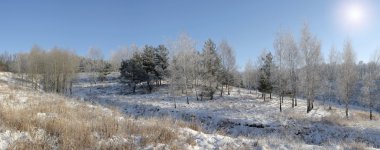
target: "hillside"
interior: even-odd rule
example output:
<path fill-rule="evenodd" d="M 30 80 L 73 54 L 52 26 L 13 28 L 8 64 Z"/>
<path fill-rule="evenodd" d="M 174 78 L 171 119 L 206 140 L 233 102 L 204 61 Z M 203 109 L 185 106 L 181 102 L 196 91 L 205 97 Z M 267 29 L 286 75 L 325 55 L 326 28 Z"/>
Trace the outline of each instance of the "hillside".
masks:
<path fill-rule="evenodd" d="M 175 120 L 168 117 L 161 118 L 151 117 L 138 119 L 121 113 L 118 109 L 111 107 L 106 107 L 63 97 L 59 95 L 33 91 L 26 87 L 15 85 L 18 82 L 17 77 L 10 73 L 0 73 L 0 145 L 0 149 L 107 149 L 212 149 L 217 147 L 224 148 L 233 148 L 245 146 L 249 149 L 255 146 L 253 140 L 242 138 L 231 138 L 226 136 L 214 134 L 206 134 L 192 129 L 196 129 L 201 130 L 197 126 L 179 120 Z"/>
<path fill-rule="evenodd" d="M 375 121 L 368 121 L 368 115 L 359 108 L 350 111 L 350 120 L 345 120 L 343 109 L 334 106 L 333 110 L 326 110 L 327 106 L 316 104 L 316 108 L 310 113 L 305 114 L 305 100 L 299 100 L 297 107 L 291 108 L 290 101 L 286 98 L 283 112 L 279 112 L 277 100 L 273 99 L 263 102 L 255 93 L 251 94 L 245 89 L 234 88 L 230 96 L 217 97 L 214 101 L 196 101 L 194 97 L 190 97 L 190 104 L 187 104 L 184 96 L 175 97 L 177 108 L 174 108 L 174 102 L 168 94 L 168 88 L 163 86 L 151 94 L 142 94 L 128 95 L 120 94 L 121 85 L 113 78 L 115 74 L 111 75 L 107 81 L 93 85 L 87 84 L 86 75 L 79 77 L 74 87 L 74 96 L 70 98 L 54 94 L 34 91 L 24 86 L 19 86 L 20 81 L 17 76 L 10 73 L 0 73 L 0 99 L 1 103 L 0 120 L 0 149 L 121 149 L 337 149 L 374 147 L 379 148 L 380 139 L 379 114 L 375 113 Z"/>
<path fill-rule="evenodd" d="M 259 97 L 260 93 L 255 91 L 250 92 L 249 90 L 234 87 L 230 96 L 226 94 L 222 97 L 216 96 L 216 100 L 197 101 L 194 96 L 189 96 L 190 104 L 187 104 L 185 95 L 172 97 L 169 93 L 169 86 L 163 86 L 156 89 L 156 91 L 150 94 L 123 94 L 129 89 L 116 81 L 117 73 L 109 76 L 109 80 L 95 85 L 89 90 L 90 85 L 85 75 L 80 77 L 74 87 L 74 97 L 106 106 L 111 106 L 119 108 L 122 112 L 128 115 L 139 118 L 154 117 L 169 117 L 189 122 L 195 122 L 200 125 L 206 133 L 215 134 L 223 134 L 234 138 L 239 137 L 244 137 L 256 141 L 261 145 L 265 145 L 269 147 L 276 148 L 283 147 L 291 149 L 297 149 L 303 146 L 318 149 L 337 149 L 347 147 L 374 147 L 379 148 L 380 138 L 379 114 L 375 112 L 375 120 L 369 122 L 369 114 L 365 109 L 357 106 L 350 106 L 349 117 L 349 121 L 345 117 L 343 105 L 333 104 L 332 110 L 328 110 L 328 106 L 316 101 L 315 108 L 310 112 L 306 114 L 306 101 L 302 99 L 298 99 L 298 106 L 291 108 L 291 100 L 285 97 L 282 112 L 279 111 L 279 100 L 275 97 L 271 100 L 264 101 Z"/>

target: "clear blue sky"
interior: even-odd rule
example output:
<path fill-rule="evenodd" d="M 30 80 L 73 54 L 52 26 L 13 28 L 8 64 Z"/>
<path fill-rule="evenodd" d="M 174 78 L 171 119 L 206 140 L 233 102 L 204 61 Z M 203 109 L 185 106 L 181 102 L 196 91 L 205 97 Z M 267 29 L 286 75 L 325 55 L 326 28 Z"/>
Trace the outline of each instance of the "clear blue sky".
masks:
<path fill-rule="evenodd" d="M 326 55 L 328 50 L 334 44 L 340 51 L 344 41 L 347 37 L 351 38 L 359 60 L 367 61 L 375 48 L 380 47 L 380 1 L 368 1 L 362 2 L 366 12 L 364 15 L 367 19 L 365 25 L 351 29 L 345 28 L 348 22 L 342 21 L 343 16 L 339 13 L 343 6 L 353 1 L 345 1 L 317 0 L 313 1 L 295 0 L 241 0 L 237 1 L 229 0 L 138 0 L 129 1 L 125 0 L 120 1 L 106 0 L 30 0 L 26 1 L 10 0 L 1 0 L 0 5 L 0 51 L 16 52 L 29 50 L 35 44 L 47 49 L 56 46 L 75 50 L 78 54 L 85 55 L 90 47 L 101 48 L 108 57 L 111 51 L 127 45 L 136 44 L 140 46 L 147 44 L 156 45 L 175 38 L 184 31 L 197 41 L 197 47 L 200 49 L 206 39 L 211 38 L 218 43 L 223 39 L 227 40 L 236 51 L 238 64 L 242 67 L 249 58 L 255 60 L 263 48 L 273 50 L 273 42 L 276 32 L 281 28 L 291 30 L 298 40 L 300 30 L 304 22 L 308 22 L 311 30 L 322 42 L 322 49 Z"/>

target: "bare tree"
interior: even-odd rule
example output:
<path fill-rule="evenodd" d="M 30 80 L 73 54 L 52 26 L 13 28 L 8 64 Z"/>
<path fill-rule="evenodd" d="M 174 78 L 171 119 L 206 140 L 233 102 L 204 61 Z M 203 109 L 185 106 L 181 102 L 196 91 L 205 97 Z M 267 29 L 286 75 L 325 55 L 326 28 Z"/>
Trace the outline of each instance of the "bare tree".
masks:
<path fill-rule="evenodd" d="M 250 91 L 251 94 L 251 90 L 255 88 L 256 81 L 256 77 L 255 68 L 251 60 L 249 59 L 246 64 L 245 67 L 243 74 L 243 81 L 246 89 L 247 87 Z"/>
<path fill-rule="evenodd" d="M 96 84 L 97 82 L 97 75 L 100 70 L 102 67 L 103 54 L 101 50 L 96 48 L 90 48 L 87 55 L 90 60 L 90 63 L 86 67 L 86 71 L 90 73 L 90 81 L 91 85 Z M 91 87 L 90 90 L 91 92 Z"/>
<path fill-rule="evenodd" d="M 190 93 L 189 88 L 189 87 L 193 87 L 192 84 L 193 84 L 197 74 L 196 73 L 196 68 L 197 62 L 193 60 L 197 60 L 197 56 L 195 46 L 195 42 L 189 37 L 185 34 L 181 34 L 176 41 L 175 41 L 171 44 L 171 48 L 173 55 L 172 63 L 173 67 L 171 67 L 172 81 L 174 81 L 178 88 L 182 89 L 183 93 L 186 93 L 187 103 L 189 103 L 189 99 L 188 98 Z"/>
<path fill-rule="evenodd" d="M 364 85 L 362 89 L 362 93 L 364 102 L 368 103 L 369 110 L 370 116 L 370 120 L 374 119 L 373 118 L 372 110 L 373 110 L 374 101 L 377 97 L 376 96 L 376 91 L 378 90 L 378 86 L 376 84 L 377 79 L 378 79 L 379 72 L 380 70 L 378 68 L 380 64 L 380 49 L 377 49 L 374 54 L 371 61 L 367 64 L 367 70 L 364 76 Z"/>
<path fill-rule="evenodd" d="M 340 94 L 343 99 L 345 103 L 345 110 L 347 120 L 348 118 L 348 108 L 349 100 L 351 97 L 354 91 L 354 86 L 356 82 L 357 76 L 357 72 L 355 66 L 355 55 L 353 51 L 352 45 L 350 40 L 346 40 L 343 51 L 343 61 L 340 72 L 339 82 Z"/>
<path fill-rule="evenodd" d="M 299 60 L 299 55 L 297 46 L 295 41 L 291 32 L 279 31 L 273 44 L 274 45 L 276 62 L 277 62 L 277 67 L 274 75 L 276 80 L 277 85 L 276 88 L 280 96 L 280 109 L 283 102 L 283 97 L 288 94 L 292 92 L 292 107 L 294 107 L 296 102 L 297 84 L 297 77 L 296 70 L 298 66 Z"/>
<path fill-rule="evenodd" d="M 33 87 L 36 91 L 39 87 L 39 83 L 38 83 L 41 77 L 42 76 L 40 76 L 45 68 L 44 57 L 43 57 L 45 54 L 44 50 L 38 46 L 34 45 L 36 46 L 33 46 L 28 56 L 28 70 L 27 70 L 29 78 L 30 78 L 32 83 L 33 83 Z"/>
<path fill-rule="evenodd" d="M 124 60 L 129 59 L 131 58 L 133 53 L 132 54 L 128 47 L 123 47 L 116 51 L 113 51 L 111 54 L 110 62 L 114 71 L 120 70 L 119 69 L 121 65 L 121 62 Z"/>
<path fill-rule="evenodd" d="M 16 54 L 15 62 L 13 63 L 12 68 L 13 72 L 18 73 L 16 74 L 20 75 L 22 80 L 25 80 L 25 74 L 27 73 L 28 61 L 28 54 L 26 53 L 20 53 Z M 24 84 L 24 82 L 21 83 Z"/>
<path fill-rule="evenodd" d="M 319 78 L 318 73 L 320 63 L 321 64 L 322 60 L 322 56 L 320 51 L 321 47 L 321 44 L 319 40 L 310 33 L 309 28 L 307 24 L 305 24 L 302 30 L 300 45 L 299 47 L 301 52 L 301 56 L 303 63 L 303 85 L 304 93 L 306 94 L 307 104 L 307 113 L 311 111 L 313 109 L 313 105 L 316 94 L 316 91 L 318 87 L 318 82 Z"/>
<path fill-rule="evenodd" d="M 339 53 L 333 45 L 330 50 L 329 52 L 326 71 L 327 87 L 325 90 L 327 91 L 329 102 L 329 108 L 331 111 L 331 100 L 332 98 L 336 98 L 337 94 L 337 86 L 338 88 L 337 82 L 338 74 L 337 70 L 338 68 L 338 64 L 340 64 L 339 60 L 342 60 L 340 59 L 340 55 Z"/>
<path fill-rule="evenodd" d="M 230 85 L 232 84 L 233 80 L 233 73 L 236 72 L 236 64 L 235 53 L 233 49 L 228 43 L 228 42 L 224 40 L 220 43 L 219 48 L 221 59 L 221 63 L 225 74 L 223 74 L 224 78 L 224 83 L 226 86 L 228 95 L 230 95 Z M 223 92 L 223 85 L 222 83 L 221 92 L 221 96 Z"/>

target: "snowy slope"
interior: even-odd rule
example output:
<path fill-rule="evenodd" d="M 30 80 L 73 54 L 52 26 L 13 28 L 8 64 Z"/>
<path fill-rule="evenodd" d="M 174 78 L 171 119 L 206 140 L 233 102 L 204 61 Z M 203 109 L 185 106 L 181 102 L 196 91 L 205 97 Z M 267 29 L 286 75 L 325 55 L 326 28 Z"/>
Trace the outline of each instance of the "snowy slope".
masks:
<path fill-rule="evenodd" d="M 287 145 L 290 141 L 298 143 L 305 146 L 337 146 L 349 143 L 358 143 L 379 148 L 380 146 L 380 124 L 379 120 L 369 121 L 361 116 L 366 113 L 361 108 L 355 107 L 350 111 L 350 117 L 353 120 L 344 121 L 344 109 L 337 105 L 334 105 L 333 110 L 327 110 L 327 106 L 322 105 L 316 101 L 315 107 L 310 113 L 306 113 L 306 104 L 305 100 L 298 100 L 298 106 L 291 109 L 291 99 L 285 98 L 283 106 L 283 112 L 279 112 L 279 103 L 274 95 L 274 99 L 264 102 L 263 99 L 256 97 L 261 94 L 253 92 L 251 94 L 245 89 L 234 88 L 230 96 L 225 95 L 222 97 L 216 96 L 216 100 L 197 101 L 194 96 L 190 96 L 190 104 L 186 104 L 186 96 L 171 97 L 168 93 L 168 87 L 163 86 L 151 94 L 123 94 L 127 89 L 117 82 L 115 79 L 94 85 L 90 88 L 89 83 L 82 79 L 75 84 L 74 95 L 78 99 L 109 106 L 115 106 L 127 114 L 134 117 L 154 117 L 168 116 L 177 119 L 193 122 L 200 124 L 206 133 L 213 134 L 222 133 L 232 138 L 243 137 L 253 140 L 281 138 L 279 146 Z M 269 140 L 268 145 L 277 145 Z M 376 112 L 374 116 L 380 116 Z"/>

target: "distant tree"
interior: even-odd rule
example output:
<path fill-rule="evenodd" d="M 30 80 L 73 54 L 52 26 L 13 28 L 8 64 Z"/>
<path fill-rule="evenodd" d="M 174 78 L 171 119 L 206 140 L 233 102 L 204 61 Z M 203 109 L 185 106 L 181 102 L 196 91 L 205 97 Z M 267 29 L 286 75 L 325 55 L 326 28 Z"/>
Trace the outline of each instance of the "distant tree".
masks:
<path fill-rule="evenodd" d="M 204 95 L 210 97 L 210 100 L 213 100 L 213 96 L 216 91 L 218 84 L 217 78 L 217 74 L 220 70 L 221 66 L 220 58 L 217 53 L 216 51 L 216 47 L 214 43 L 211 39 L 208 39 L 205 43 L 203 49 L 202 56 L 202 60 L 203 74 L 202 79 L 204 82 L 205 86 L 203 89 Z"/>
<path fill-rule="evenodd" d="M 343 99 L 345 103 L 345 107 L 346 117 L 348 120 L 348 109 L 349 99 L 351 98 L 354 91 L 354 86 L 356 82 L 357 76 L 357 74 L 355 62 L 355 55 L 353 51 L 352 45 L 350 40 L 346 40 L 343 51 L 343 61 L 340 73 L 339 82 L 340 86 L 340 94 Z"/>
<path fill-rule="evenodd" d="M 221 91 L 221 95 L 222 97 L 223 89 L 223 85 L 226 85 L 227 90 L 227 94 L 230 95 L 230 85 L 233 84 L 233 75 L 235 71 L 236 73 L 236 66 L 235 53 L 233 49 L 228 43 L 227 41 L 222 41 L 219 46 L 219 48 L 221 59 L 222 68 L 220 72 L 220 78 L 222 82 Z"/>
<path fill-rule="evenodd" d="M 34 90 L 41 89 L 47 92 L 66 93 L 72 93 L 72 81 L 74 77 L 79 64 L 78 57 L 73 53 L 67 50 L 61 48 L 55 47 L 50 50 L 51 51 L 46 51 L 41 48 L 37 46 L 33 46 L 29 54 L 20 54 L 17 63 L 16 68 L 20 69 L 20 74 L 23 72 L 28 74 L 29 78 L 32 82 Z M 27 63 L 27 67 L 25 67 L 25 63 Z M 21 69 L 26 69 L 26 70 L 21 71 Z"/>
<path fill-rule="evenodd" d="M 159 81 L 160 86 L 161 84 L 161 80 L 162 80 L 166 77 L 167 77 L 169 73 L 169 68 L 168 70 L 169 64 L 169 59 L 168 55 L 169 53 L 167 48 L 163 45 L 159 45 L 156 49 L 155 47 L 155 55 L 154 59 L 155 69 L 156 76 Z"/>
<path fill-rule="evenodd" d="M 199 61 L 199 57 L 195 48 L 195 43 L 189 36 L 185 34 L 181 34 L 171 45 L 172 56 L 172 60 L 171 64 L 172 66 L 170 72 L 171 72 L 173 81 L 175 81 L 176 86 L 177 87 L 172 90 L 181 90 L 182 94 L 186 94 L 187 103 L 189 104 L 189 99 L 188 99 L 191 92 L 189 89 L 192 89 L 193 85 L 197 83 L 196 82 L 198 75 L 196 72 L 198 68 L 197 65 Z M 195 95 L 196 93 L 197 95 L 197 89 L 196 91 Z"/>
<path fill-rule="evenodd" d="M 91 84 L 96 84 L 97 82 L 98 76 L 96 75 L 100 75 L 97 73 L 102 69 L 104 64 L 103 63 L 103 54 L 101 50 L 96 48 L 90 48 L 88 51 L 88 52 L 87 56 L 90 61 L 86 64 L 86 71 L 90 73 L 90 80 Z"/>
<path fill-rule="evenodd" d="M 103 62 L 104 65 L 101 66 L 104 67 L 100 69 L 98 77 L 98 80 L 102 82 L 106 79 L 106 76 L 110 74 L 113 69 L 111 64 L 107 62 Z"/>
<path fill-rule="evenodd" d="M 132 49 L 128 47 L 123 47 L 117 50 L 112 52 L 111 54 L 110 63 L 112 66 L 112 70 L 114 71 L 118 71 L 121 66 L 122 61 L 125 60 L 130 59 L 132 57 L 133 53 Z"/>
<path fill-rule="evenodd" d="M 303 83 L 302 87 L 306 95 L 307 103 L 307 113 L 311 111 L 313 108 L 314 101 L 319 84 L 319 73 L 318 73 L 320 65 L 322 62 L 321 48 L 321 44 L 319 40 L 315 37 L 313 37 L 309 30 L 309 28 L 307 24 L 305 24 L 302 30 L 301 39 L 299 49 L 300 47 L 302 61 L 304 65 L 303 66 L 303 76 L 302 83 Z"/>
<path fill-rule="evenodd" d="M 375 99 L 377 99 L 376 93 L 379 89 L 379 88 L 376 83 L 377 79 L 378 81 L 379 76 L 378 76 L 380 72 L 379 68 L 380 62 L 380 49 L 377 49 L 372 57 L 371 61 L 367 64 L 367 70 L 364 76 L 364 84 L 362 88 L 362 94 L 364 102 L 366 102 L 367 103 L 369 108 L 370 120 L 374 119 L 373 118 L 373 116 L 372 112 L 375 101 Z"/>
<path fill-rule="evenodd" d="M 261 67 L 260 68 L 259 81 L 259 85 L 258 90 L 261 92 L 264 99 L 265 102 L 265 99 L 267 93 L 269 93 L 271 95 L 273 88 L 272 81 L 272 77 L 273 61 L 273 57 L 271 53 L 270 52 L 265 55 L 265 56 L 261 58 L 262 62 L 263 62 Z"/>
<path fill-rule="evenodd" d="M 280 112 L 281 110 L 281 105 L 283 101 L 284 96 L 292 94 L 292 107 L 294 107 L 296 102 L 297 84 L 297 77 L 296 70 L 298 65 L 299 59 L 298 55 L 299 55 L 297 46 L 295 41 L 291 32 L 282 31 L 280 30 L 277 35 L 273 44 L 275 51 L 275 55 L 277 67 L 274 72 L 273 78 L 275 82 L 275 90 L 279 93 L 280 99 Z"/>
<path fill-rule="evenodd" d="M 289 84 L 286 85 L 287 92 L 291 93 L 292 97 L 292 107 L 297 106 L 297 96 L 299 84 L 299 73 L 298 73 L 300 61 L 300 54 L 299 49 L 292 33 L 290 32 L 285 32 L 283 33 L 279 33 L 283 35 L 279 37 L 284 40 L 283 41 L 285 45 L 283 53 L 283 61 L 286 75 L 285 76 L 285 82 Z"/>
<path fill-rule="evenodd" d="M 147 81 L 146 79 L 147 86 L 149 93 L 152 92 L 153 88 L 153 81 L 155 81 L 158 79 L 156 75 L 157 74 L 155 68 L 156 67 L 154 59 L 155 59 L 155 51 L 154 53 L 155 48 L 152 46 L 145 45 L 144 49 L 143 47 L 143 52 L 141 56 L 142 62 L 142 66 L 146 73 L 147 73 L 148 77 Z"/>
<path fill-rule="evenodd" d="M 15 61 L 12 66 L 12 71 L 20 75 L 21 75 L 21 79 L 25 80 L 25 74 L 27 73 L 28 61 L 28 53 L 20 53 L 16 54 L 16 56 Z M 21 83 L 24 84 L 24 82 Z"/>
<path fill-rule="evenodd" d="M 36 90 L 39 88 L 39 84 L 38 84 L 40 77 L 40 76 L 45 68 L 44 57 L 43 57 L 45 54 L 44 50 L 38 46 L 34 45 L 31 50 L 28 56 L 28 70 L 27 70 L 29 78 L 30 78 L 33 85 L 32 85 L 35 90 Z"/>
<path fill-rule="evenodd" d="M 132 57 L 131 59 L 125 60 L 122 61 L 120 69 L 120 79 L 122 83 L 126 83 L 127 84 L 132 88 L 132 92 L 135 93 L 136 91 L 137 84 L 147 81 L 149 78 L 149 76 L 146 72 L 143 67 L 141 55 L 139 52 L 135 52 Z"/>
<path fill-rule="evenodd" d="M 248 60 L 245 66 L 245 68 L 243 74 L 243 81 L 245 88 L 249 89 L 251 94 L 251 90 L 254 89 L 255 89 L 256 77 L 256 73 L 255 68 L 251 60 Z"/>
<path fill-rule="evenodd" d="M 327 91 L 329 102 L 329 108 L 331 111 L 331 99 L 335 99 L 337 95 L 337 90 L 338 84 L 337 86 L 338 71 L 337 71 L 340 58 L 339 59 L 340 55 L 339 52 L 334 48 L 336 47 L 332 47 L 330 50 L 328 57 L 328 62 L 326 70 L 326 75 L 325 75 L 327 83 L 327 87 L 325 90 Z"/>

